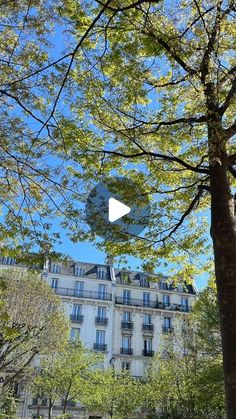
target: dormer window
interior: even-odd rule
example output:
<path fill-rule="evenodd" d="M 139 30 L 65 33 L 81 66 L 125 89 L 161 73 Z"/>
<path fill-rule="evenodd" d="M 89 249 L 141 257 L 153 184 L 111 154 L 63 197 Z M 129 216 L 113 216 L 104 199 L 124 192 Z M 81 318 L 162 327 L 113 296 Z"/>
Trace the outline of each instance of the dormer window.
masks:
<path fill-rule="evenodd" d="M 120 279 L 122 284 L 130 284 L 132 283 L 131 278 L 128 272 L 121 272 L 120 275 Z"/>
<path fill-rule="evenodd" d="M 84 267 L 79 266 L 75 266 L 74 271 L 74 275 L 77 277 L 84 277 L 85 273 L 85 271 Z"/>
<path fill-rule="evenodd" d="M 51 272 L 57 274 L 61 274 L 61 265 L 54 263 L 52 263 L 51 266 Z"/>
<path fill-rule="evenodd" d="M 97 273 L 97 278 L 100 279 L 107 279 L 107 271 L 104 269 L 98 268 Z"/>
<path fill-rule="evenodd" d="M 149 287 L 149 283 L 146 277 L 141 277 L 140 280 L 140 286 L 143 287 Z"/>
<path fill-rule="evenodd" d="M 167 282 L 161 281 L 160 284 L 160 289 L 163 290 L 168 290 L 168 286 Z"/>

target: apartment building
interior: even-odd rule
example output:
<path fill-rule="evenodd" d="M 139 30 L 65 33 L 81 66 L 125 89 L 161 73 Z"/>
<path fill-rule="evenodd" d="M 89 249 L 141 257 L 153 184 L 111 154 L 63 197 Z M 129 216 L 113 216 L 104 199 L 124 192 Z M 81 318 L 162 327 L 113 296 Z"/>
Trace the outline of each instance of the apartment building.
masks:
<path fill-rule="evenodd" d="M 57 295 L 61 297 L 67 315 L 71 321 L 71 339 L 78 334 L 86 347 L 104 353 L 104 368 L 112 364 L 117 372 L 123 369 L 129 370 L 133 376 L 140 377 L 144 375 L 151 359 L 163 346 L 163 338 L 167 333 L 171 335 L 175 327 L 189 312 L 196 298 L 196 288 L 192 285 L 180 284 L 176 285 L 169 283 L 167 278 L 158 276 L 144 272 L 136 272 L 119 269 L 110 264 L 98 264 L 70 261 L 65 264 L 48 261 L 44 266 L 42 272 L 42 279 L 47 282 Z M 34 418 L 36 410 L 28 394 L 28 401 L 24 400 L 24 407 L 22 407 L 21 418 Z M 2 265 L 19 266 L 13 259 L 4 257 L 1 261 Z"/>

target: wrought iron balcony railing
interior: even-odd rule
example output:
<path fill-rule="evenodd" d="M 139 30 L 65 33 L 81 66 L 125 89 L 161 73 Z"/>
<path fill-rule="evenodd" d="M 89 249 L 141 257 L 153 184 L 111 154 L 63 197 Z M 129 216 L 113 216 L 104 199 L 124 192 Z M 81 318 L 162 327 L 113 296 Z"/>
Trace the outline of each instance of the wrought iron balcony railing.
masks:
<path fill-rule="evenodd" d="M 133 322 L 131 321 L 122 321 L 121 324 L 121 328 L 124 329 L 133 330 Z"/>
<path fill-rule="evenodd" d="M 118 304 L 133 306 L 141 307 L 145 307 L 157 309 L 162 309 L 174 311 L 187 312 L 191 311 L 191 309 L 189 306 L 178 304 L 167 303 L 155 301 L 145 301 L 141 299 L 128 299 L 121 297 L 116 297 L 115 301 L 117 305 Z"/>
<path fill-rule="evenodd" d="M 144 324 L 146 323 L 142 324 L 142 330 L 145 331 L 149 331 L 153 332 L 154 330 L 154 325 L 152 324 Z"/>
<path fill-rule="evenodd" d="M 107 349 L 107 344 L 103 344 L 96 343 L 95 342 L 93 346 L 94 350 L 101 351 L 106 351 Z"/>
<path fill-rule="evenodd" d="M 97 325 L 101 325 L 106 326 L 108 323 L 108 318 L 102 317 L 96 317 L 95 320 L 95 324 Z"/>
<path fill-rule="evenodd" d="M 84 316 L 82 315 L 71 314 L 70 316 L 70 320 L 75 323 L 82 323 L 84 319 Z"/>
<path fill-rule="evenodd" d="M 131 348 L 120 348 L 120 354 L 125 355 L 133 355 L 133 349 Z"/>
<path fill-rule="evenodd" d="M 145 356 L 149 357 L 153 357 L 155 353 L 154 351 L 148 349 L 144 349 L 142 352 L 142 355 Z"/>
<path fill-rule="evenodd" d="M 94 299 L 98 300 L 111 301 L 112 299 L 112 294 L 110 293 L 104 293 L 92 291 L 82 290 L 78 290 L 71 288 L 66 288 L 57 287 L 53 288 L 56 294 L 64 296 L 75 297 L 79 298 Z"/>
<path fill-rule="evenodd" d="M 163 333 L 172 333 L 174 330 L 174 328 L 170 326 L 170 327 L 163 326 L 162 329 Z"/>

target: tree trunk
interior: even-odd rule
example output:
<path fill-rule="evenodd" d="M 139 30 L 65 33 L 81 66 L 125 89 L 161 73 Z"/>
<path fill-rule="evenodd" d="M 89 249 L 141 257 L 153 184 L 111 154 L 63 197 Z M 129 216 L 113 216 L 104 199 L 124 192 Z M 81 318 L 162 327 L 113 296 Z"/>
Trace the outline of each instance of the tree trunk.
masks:
<path fill-rule="evenodd" d="M 68 402 L 69 392 L 68 392 L 65 397 L 63 401 L 63 414 L 65 414 L 67 410 L 67 406 Z"/>
<path fill-rule="evenodd" d="M 209 124 L 209 152 L 210 174 L 211 204 L 211 233 L 213 241 L 214 251 L 216 282 L 220 316 L 222 345 L 223 349 L 223 359 L 226 399 L 227 419 L 236 419 L 236 228 L 235 219 L 234 200 L 230 190 L 230 186 L 226 148 L 223 137 L 217 131 L 217 123 Z"/>
<path fill-rule="evenodd" d="M 63 414 L 65 414 L 67 409 L 67 402 L 66 400 L 63 404 Z"/>
<path fill-rule="evenodd" d="M 53 404 L 51 399 L 49 397 L 49 402 L 48 415 L 48 419 L 51 419 L 52 417 L 52 412 Z"/>

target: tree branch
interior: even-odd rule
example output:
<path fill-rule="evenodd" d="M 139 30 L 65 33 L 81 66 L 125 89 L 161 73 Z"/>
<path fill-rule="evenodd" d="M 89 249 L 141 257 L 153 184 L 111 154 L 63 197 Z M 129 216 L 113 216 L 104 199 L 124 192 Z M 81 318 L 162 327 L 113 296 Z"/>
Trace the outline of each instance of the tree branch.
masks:
<path fill-rule="evenodd" d="M 229 156 L 228 155 L 228 160 L 227 158 L 229 166 L 236 164 L 236 153 L 233 154 Z"/>
<path fill-rule="evenodd" d="M 184 60 L 164 39 L 159 36 L 157 36 L 153 33 L 152 32 L 140 31 L 145 35 L 147 35 L 151 37 L 157 41 L 171 56 L 186 72 L 192 75 L 197 74 L 197 70 L 196 70 L 187 64 Z"/>
<path fill-rule="evenodd" d="M 232 102 L 236 94 L 236 77 L 235 77 L 232 82 L 232 85 L 230 90 L 229 91 L 223 104 L 220 108 L 220 114 L 223 115 L 226 111 Z"/>
<path fill-rule="evenodd" d="M 143 156 L 148 156 L 164 160 L 166 161 L 175 162 L 179 164 L 188 170 L 200 173 L 208 174 L 209 172 L 208 168 L 202 168 L 197 165 L 198 166 L 193 166 L 189 164 L 181 159 L 175 156 L 171 156 L 153 152 L 145 151 L 129 154 L 125 154 L 121 152 L 114 151 L 108 150 L 85 150 L 88 152 L 113 155 L 129 159 L 135 158 Z"/>
<path fill-rule="evenodd" d="M 224 130 L 225 134 L 227 139 L 229 139 L 236 134 L 236 119 L 235 122 L 228 128 Z"/>
<path fill-rule="evenodd" d="M 115 12 L 121 12 L 126 11 L 141 5 L 145 3 L 150 4 L 156 4 L 160 3 L 160 0 L 139 0 L 129 5 L 121 7 L 117 7 L 117 8 L 110 6 L 109 6 L 106 8 Z M 100 5 L 105 6 L 105 5 L 102 1 L 98 0 L 96 0 Z"/>
<path fill-rule="evenodd" d="M 198 203 L 200 198 L 203 193 L 203 188 L 202 188 L 198 190 L 198 192 L 190 204 L 188 208 L 181 217 L 179 221 L 173 229 L 168 235 L 167 237 L 170 238 L 175 231 L 182 225 L 185 219 L 190 213 L 194 208 L 194 206 Z"/>

